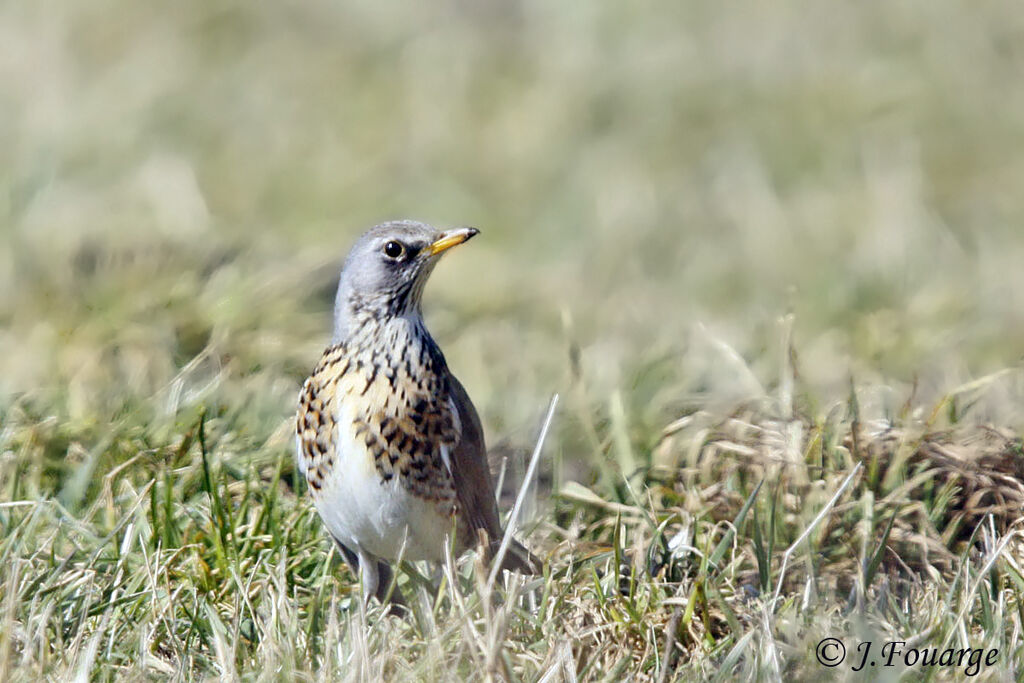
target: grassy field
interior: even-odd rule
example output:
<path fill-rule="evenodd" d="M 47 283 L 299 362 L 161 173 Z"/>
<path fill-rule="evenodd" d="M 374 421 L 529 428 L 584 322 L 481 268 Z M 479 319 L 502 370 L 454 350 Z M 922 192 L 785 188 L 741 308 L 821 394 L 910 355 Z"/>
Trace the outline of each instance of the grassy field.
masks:
<path fill-rule="evenodd" d="M 790 1 L 739 8 L 716 3 L 444 2 L 385 9 L 378 2 L 14 2 L 0 3 L 0 681 L 77 679 L 424 680 L 960 679 L 1019 680 L 1024 676 L 1024 370 L 1024 15 L 1016 3 L 937 0 L 824 6 Z M 483 231 L 439 266 L 425 295 L 426 321 L 481 412 L 509 511 L 552 395 L 561 396 L 518 534 L 547 564 L 543 577 L 512 579 L 489 593 L 473 556 L 402 573 L 416 599 L 408 620 L 359 607 L 358 584 L 333 551 L 295 471 L 290 422 L 299 386 L 327 342 L 338 265 L 357 234 L 378 221 L 402 216 Z M 904 654 L 947 649 L 997 649 L 993 664 L 929 666 Z M 842 640 L 848 659 L 830 669 L 815 654 L 824 637 Z M 869 641 L 872 666 L 854 672 Z"/>

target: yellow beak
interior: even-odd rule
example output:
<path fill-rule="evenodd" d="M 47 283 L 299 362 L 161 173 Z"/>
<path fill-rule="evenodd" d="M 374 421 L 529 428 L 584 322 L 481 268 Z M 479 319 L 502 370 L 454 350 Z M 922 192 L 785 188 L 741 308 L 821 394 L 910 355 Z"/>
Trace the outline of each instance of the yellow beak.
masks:
<path fill-rule="evenodd" d="M 470 227 L 465 227 L 444 232 L 438 239 L 427 247 L 428 252 L 432 257 L 445 251 L 466 241 L 479 233 L 478 229 Z"/>

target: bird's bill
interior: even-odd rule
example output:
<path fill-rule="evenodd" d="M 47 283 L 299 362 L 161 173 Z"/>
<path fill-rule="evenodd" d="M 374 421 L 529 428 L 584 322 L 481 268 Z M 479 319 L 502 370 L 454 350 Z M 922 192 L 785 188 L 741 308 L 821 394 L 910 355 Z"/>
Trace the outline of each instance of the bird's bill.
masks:
<path fill-rule="evenodd" d="M 475 228 L 467 227 L 447 231 L 441 234 L 439 238 L 427 247 L 428 253 L 432 256 L 437 255 L 468 240 L 480 232 Z"/>

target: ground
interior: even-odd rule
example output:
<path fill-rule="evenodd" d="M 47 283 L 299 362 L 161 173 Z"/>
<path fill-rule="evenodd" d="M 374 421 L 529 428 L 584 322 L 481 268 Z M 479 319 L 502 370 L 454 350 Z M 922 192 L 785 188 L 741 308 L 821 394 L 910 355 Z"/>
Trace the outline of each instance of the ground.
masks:
<path fill-rule="evenodd" d="M 389 9 L 375 3 L 104 2 L 5 3 L 0 9 L 0 614 L 0 680 L 87 679 L 691 680 L 695 678 L 1019 678 L 1024 658 L 1024 556 L 1018 512 L 1024 507 L 1024 268 L 1024 89 L 1024 16 L 1012 2 L 966 7 L 951 0 L 812 6 L 788 1 L 743 9 L 715 4 L 444 2 Z M 560 396 L 515 532 L 547 563 L 544 576 L 488 581 L 472 555 L 401 572 L 414 609 L 404 620 L 358 604 L 358 584 L 333 551 L 295 471 L 290 421 L 300 384 L 328 341 L 333 291 L 341 258 L 363 228 L 399 216 L 483 231 L 439 265 L 424 296 L 427 323 L 480 410 L 509 513 L 553 395 Z"/>

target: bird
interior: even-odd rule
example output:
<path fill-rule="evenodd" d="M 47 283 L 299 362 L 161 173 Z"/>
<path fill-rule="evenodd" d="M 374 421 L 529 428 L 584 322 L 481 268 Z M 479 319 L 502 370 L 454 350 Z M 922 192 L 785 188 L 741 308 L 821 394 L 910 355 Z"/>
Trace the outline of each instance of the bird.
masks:
<path fill-rule="evenodd" d="M 420 309 L 425 284 L 442 255 L 480 233 L 476 228 L 464 227 L 443 231 L 418 221 L 400 220 L 374 226 L 357 240 L 342 265 L 334 306 L 333 338 L 300 391 L 296 419 L 297 465 L 324 525 L 362 585 L 363 597 L 404 605 L 404 597 L 394 584 L 391 564 L 399 560 L 442 562 L 450 536 L 456 553 L 480 546 L 486 561 L 491 563 L 503 536 L 481 421 L 465 388 L 452 373 L 439 346 L 427 330 Z M 539 572 L 540 561 L 513 538 L 502 561 L 502 568 L 530 575 Z"/>

